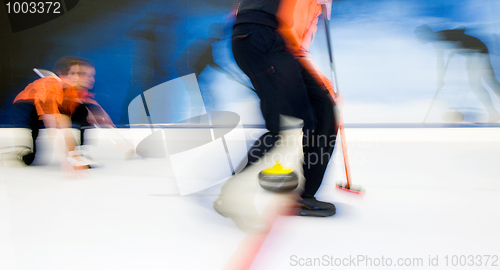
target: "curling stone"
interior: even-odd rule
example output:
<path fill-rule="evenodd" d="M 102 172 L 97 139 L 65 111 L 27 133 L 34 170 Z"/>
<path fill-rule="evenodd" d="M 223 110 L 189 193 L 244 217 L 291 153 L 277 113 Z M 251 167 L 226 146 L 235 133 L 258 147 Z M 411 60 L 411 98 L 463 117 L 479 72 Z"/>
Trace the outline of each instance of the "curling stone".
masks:
<path fill-rule="evenodd" d="M 459 123 L 463 121 L 464 119 L 464 114 L 459 111 L 455 108 L 449 108 L 449 111 L 443 113 L 441 117 L 444 122 L 449 123 Z"/>
<path fill-rule="evenodd" d="M 298 184 L 298 175 L 290 168 L 282 166 L 278 160 L 275 165 L 260 172 L 258 177 L 260 186 L 264 189 L 273 192 L 282 193 L 292 191 L 297 188 Z"/>

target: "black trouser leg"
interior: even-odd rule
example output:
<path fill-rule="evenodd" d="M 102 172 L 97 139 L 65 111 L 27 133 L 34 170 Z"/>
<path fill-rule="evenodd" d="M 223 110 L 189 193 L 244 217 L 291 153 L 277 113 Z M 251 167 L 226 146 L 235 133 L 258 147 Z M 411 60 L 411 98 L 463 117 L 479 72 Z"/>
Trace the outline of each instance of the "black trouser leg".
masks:
<path fill-rule="evenodd" d="M 248 154 L 248 164 L 254 163 L 272 148 L 278 139 L 278 135 L 280 131 L 280 115 L 292 116 L 304 120 L 304 128 L 311 131 L 314 125 L 313 114 L 308 98 L 306 87 L 302 79 L 300 63 L 285 49 L 285 43 L 283 39 L 274 28 L 265 25 L 248 23 L 235 26 L 233 30 L 232 47 L 234 57 L 239 67 L 250 79 L 260 100 L 260 107 L 268 132 L 260 137 L 251 148 Z"/>
<path fill-rule="evenodd" d="M 304 161 L 303 168 L 306 181 L 302 197 L 312 197 L 317 191 L 321 184 L 335 145 L 337 131 L 334 114 L 334 101 L 325 86 L 317 81 L 304 69 L 302 73 L 312 107 L 314 112 L 315 122 L 315 130 L 310 134 L 304 134 L 305 138 L 309 138 L 304 146 Z"/>
<path fill-rule="evenodd" d="M 84 145 L 84 134 L 85 128 L 84 130 L 83 126 L 88 126 L 89 124 L 87 121 L 88 111 L 85 105 L 81 104 L 76 108 L 74 112 L 71 116 L 71 120 L 74 128 L 75 128 L 79 129 L 80 133 L 80 145 Z"/>
<path fill-rule="evenodd" d="M 36 115 L 36 119 L 32 119 L 35 120 L 30 124 L 31 129 L 32 141 L 33 146 L 32 148 L 32 152 L 27 154 L 22 157 L 23 160 L 26 165 L 30 165 L 34 162 L 37 149 L 36 141 L 39 134 L 40 126 L 42 126 L 44 121 L 38 120 L 38 115 Z"/>
<path fill-rule="evenodd" d="M 248 24 L 239 24 L 234 27 L 232 39 L 232 48 L 234 57 L 239 67 L 250 79 L 260 100 L 260 107 L 267 129 L 274 134 L 279 134 L 280 130 L 280 115 L 290 116 L 304 120 L 304 126 L 309 129 L 313 129 L 313 113 L 310 106 L 306 89 L 302 78 L 300 65 L 293 55 L 286 51 L 285 46 L 285 42 L 282 37 L 278 34 L 274 28 L 265 25 L 246 23 Z"/>
<path fill-rule="evenodd" d="M 32 146 L 33 144 L 31 153 L 27 154 L 22 157 L 23 160 L 26 165 L 31 165 L 34 161 L 37 149 L 36 142 L 39 132 L 40 126 L 43 126 L 43 121 L 40 120 L 35 107 L 33 103 L 29 102 L 24 102 L 20 101 L 13 104 L 12 109 L 12 114 L 14 126 L 17 128 L 27 128 L 31 130 Z"/>

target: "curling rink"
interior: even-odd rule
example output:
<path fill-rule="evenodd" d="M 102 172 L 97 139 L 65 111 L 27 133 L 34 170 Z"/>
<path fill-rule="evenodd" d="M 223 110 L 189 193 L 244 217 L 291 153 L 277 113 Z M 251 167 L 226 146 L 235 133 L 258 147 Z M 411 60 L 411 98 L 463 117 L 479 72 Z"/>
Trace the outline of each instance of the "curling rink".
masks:
<path fill-rule="evenodd" d="M 335 181 L 345 181 L 340 148 L 331 160 L 323 184 L 316 196 L 320 200 L 331 201 L 337 206 L 337 215 L 326 218 L 279 216 L 256 255 L 250 268 L 258 270 L 320 269 L 500 269 L 500 127 L 483 127 L 475 128 L 457 127 L 453 128 L 346 128 L 346 134 L 353 182 L 366 188 L 365 195 L 352 194 L 335 188 Z M 227 269 L 228 262 L 235 256 L 246 256 L 238 251 L 247 235 L 238 229 L 230 219 L 224 218 L 213 210 L 212 205 L 220 190 L 221 183 L 199 191 L 182 195 L 169 158 L 143 158 L 137 155 L 127 162 L 118 148 L 99 130 L 89 130 L 89 153 L 102 165 L 82 173 L 63 173 L 57 160 L 47 145 L 45 132 L 40 137 L 40 158 L 49 164 L 26 167 L 9 161 L 0 164 L 0 270 L 8 270 L 197 269 Z M 272 194 L 259 188 L 255 203 L 258 211 L 264 213 Z M 13 143 L 13 129 L 0 129 L 0 148 Z M 184 170 L 205 171 L 203 164 L 192 164 Z M 135 144 L 139 139 L 128 130 L 122 130 Z M 247 141 L 251 132 L 261 134 L 263 130 L 245 129 Z M 245 269 L 234 266 L 230 269 Z"/>

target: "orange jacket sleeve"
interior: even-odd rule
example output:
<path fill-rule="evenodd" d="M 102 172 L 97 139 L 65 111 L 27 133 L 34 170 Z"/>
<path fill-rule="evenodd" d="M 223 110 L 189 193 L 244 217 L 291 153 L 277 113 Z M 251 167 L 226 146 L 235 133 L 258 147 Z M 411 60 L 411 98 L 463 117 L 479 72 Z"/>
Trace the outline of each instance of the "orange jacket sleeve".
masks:
<path fill-rule="evenodd" d="M 280 24 L 278 30 L 285 40 L 287 45 L 287 49 L 293 54 L 298 57 L 303 56 L 309 56 L 308 51 L 310 46 L 314 39 L 315 34 L 317 30 L 318 17 L 322 14 L 321 5 L 317 4 L 315 0 L 282 0 L 279 7 L 277 15 L 276 15 Z"/>
<path fill-rule="evenodd" d="M 287 49 L 296 57 L 301 64 L 318 82 L 326 87 L 332 96 L 335 96 L 333 85 L 331 81 L 324 75 L 311 59 L 308 51 L 314 39 L 317 29 L 318 18 L 322 13 L 321 5 L 314 0 L 282 0 L 277 15 L 280 25 L 278 29 L 279 33 L 283 36 L 287 45 Z"/>
<path fill-rule="evenodd" d="M 59 105 L 62 104 L 63 94 L 62 85 L 57 79 L 48 77 L 39 79 L 30 84 L 15 98 L 14 102 L 23 101 L 33 102 L 33 103 L 36 108 L 38 115 L 49 114 L 59 114 Z"/>
<path fill-rule="evenodd" d="M 46 80 L 42 80 L 42 85 L 34 87 L 38 88 L 37 90 L 38 96 L 35 100 L 35 106 L 37 106 L 37 112 L 39 107 L 43 113 L 39 113 L 39 115 L 44 114 L 60 114 L 58 106 L 62 104 L 63 96 L 63 92 L 61 83 L 57 79 L 53 78 L 49 78 Z"/>

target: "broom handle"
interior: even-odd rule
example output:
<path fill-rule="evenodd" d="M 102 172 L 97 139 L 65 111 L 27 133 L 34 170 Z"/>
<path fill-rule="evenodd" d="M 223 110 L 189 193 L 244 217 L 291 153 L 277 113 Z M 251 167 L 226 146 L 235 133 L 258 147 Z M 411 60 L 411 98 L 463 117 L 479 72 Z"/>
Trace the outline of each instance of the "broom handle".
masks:
<path fill-rule="evenodd" d="M 347 150 L 347 146 L 345 133 L 344 129 L 343 116 L 340 108 L 338 108 L 338 113 L 339 131 L 341 138 L 342 151 L 343 155 L 344 163 L 346 175 L 346 182 L 347 180 L 346 188 L 349 189 L 350 187 L 351 180 L 351 176 L 349 162 Z"/>
<path fill-rule="evenodd" d="M 325 29 L 328 48 L 329 57 L 330 63 L 330 67 L 332 74 L 332 78 L 334 85 L 334 94 L 340 95 L 336 73 L 333 51 L 331 42 L 329 24 L 327 17 L 327 9 L 325 5 L 322 5 L 322 12 Z M 351 181 L 351 176 L 349 162 L 348 158 L 346 138 L 344 129 L 344 125 L 342 111 L 340 107 L 341 106 L 337 106 L 338 114 L 337 120 L 339 125 L 339 131 L 341 138 L 342 151 L 343 155 L 345 169 L 346 175 L 346 182 L 347 180 L 346 188 L 349 189 Z"/>
<path fill-rule="evenodd" d="M 422 123 L 425 124 L 426 121 L 432 109 L 436 99 L 438 95 L 442 88 L 440 86 L 436 91 L 430 105 L 428 110 L 426 114 Z M 451 53 L 448 57 L 446 64 L 444 68 L 443 75 L 443 80 L 445 75 L 449 65 L 450 61 L 453 56 Z"/>

